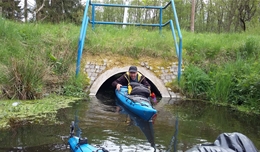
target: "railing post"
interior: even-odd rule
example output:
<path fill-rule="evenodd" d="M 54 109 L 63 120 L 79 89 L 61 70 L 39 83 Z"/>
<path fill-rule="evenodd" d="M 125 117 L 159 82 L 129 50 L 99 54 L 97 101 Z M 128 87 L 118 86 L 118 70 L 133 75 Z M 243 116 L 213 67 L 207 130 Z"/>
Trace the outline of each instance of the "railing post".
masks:
<path fill-rule="evenodd" d="M 96 29 L 95 28 L 95 24 L 114 24 L 121 25 L 128 24 L 126 25 L 146 26 L 154 26 L 158 27 L 159 25 L 159 29 L 160 35 L 162 32 L 162 27 L 163 27 L 169 23 L 171 27 L 172 33 L 174 40 L 174 44 L 176 49 L 176 53 L 178 58 L 178 82 L 180 81 L 182 62 L 182 37 L 179 24 L 175 6 L 174 1 L 175 0 L 171 0 L 168 4 L 163 7 L 162 6 L 158 7 L 152 6 L 144 6 L 146 7 L 135 6 L 107 4 L 103 4 L 93 3 L 92 4 L 90 0 L 87 0 L 82 23 L 78 45 L 78 52 L 76 70 L 76 76 L 78 75 L 80 68 L 80 62 L 82 55 L 82 54 L 84 47 L 84 43 L 86 36 L 87 26 L 88 28 L 89 17 L 87 16 L 88 12 L 88 9 L 89 5 L 92 5 L 92 16 L 91 20 L 92 26 L 92 30 Z M 159 9 L 160 12 L 159 17 L 159 24 L 145 24 L 135 23 L 133 24 L 129 23 L 129 24 L 124 21 L 124 23 L 112 22 L 103 22 L 95 21 L 95 6 L 100 6 L 121 7 L 142 8 L 155 9 Z M 171 3 L 172 5 L 172 10 L 173 12 L 177 30 L 179 38 L 179 46 L 176 37 L 176 35 L 173 22 L 172 20 L 168 21 L 168 23 L 164 24 L 162 24 L 163 18 L 163 9 L 167 8 Z"/>
<path fill-rule="evenodd" d="M 96 29 L 95 28 L 95 5 L 92 5 L 92 30 Z"/>
<path fill-rule="evenodd" d="M 162 8 L 160 8 L 159 21 L 160 26 L 159 27 L 160 34 L 161 34 L 162 28 Z"/>
<path fill-rule="evenodd" d="M 177 57 L 179 58 L 179 46 L 178 46 L 175 32 L 174 25 L 172 20 L 170 20 L 170 25 L 172 33 L 173 39 L 174 39 L 174 43 L 176 50 Z"/>
<path fill-rule="evenodd" d="M 181 73 L 182 59 L 182 35 L 181 33 L 179 24 L 177 14 L 175 7 L 175 4 L 173 0 L 171 0 L 173 13 L 174 13 L 174 17 L 176 24 L 176 26 L 179 38 L 179 44 L 178 49 L 179 47 L 178 60 L 178 82 L 180 82 Z"/>
<path fill-rule="evenodd" d="M 88 11 L 89 4 L 89 0 L 87 0 L 86 3 L 86 5 L 83 17 L 82 25 L 81 27 L 79 40 L 78 45 L 78 53 L 77 57 L 76 72 L 76 76 L 78 76 L 80 69 L 80 64 L 82 53 L 82 52 L 84 45 L 85 36 L 84 34 L 86 29 L 85 24 L 87 24 L 86 21 L 88 21 L 87 15 Z"/>
<path fill-rule="evenodd" d="M 182 52 L 180 47 L 179 57 L 180 56 L 178 59 L 178 83 L 180 83 L 181 74 L 182 60 Z"/>

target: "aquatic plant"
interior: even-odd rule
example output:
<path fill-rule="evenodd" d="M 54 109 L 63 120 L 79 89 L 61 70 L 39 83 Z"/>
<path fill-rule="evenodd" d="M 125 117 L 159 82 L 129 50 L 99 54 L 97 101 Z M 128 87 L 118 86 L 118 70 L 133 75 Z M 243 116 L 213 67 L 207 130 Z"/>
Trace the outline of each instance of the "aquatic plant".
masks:
<path fill-rule="evenodd" d="M 18 127 L 22 125 L 46 123 L 49 124 L 58 123 L 62 123 L 57 120 L 57 119 L 56 115 L 58 110 L 64 108 L 69 107 L 70 103 L 74 102 L 80 98 L 75 98 L 60 96 L 51 96 L 49 97 L 44 99 L 38 100 L 23 100 L 25 101 L 17 100 L 4 100 L 0 102 L 0 127 L 1 129 L 6 128 L 10 128 Z"/>

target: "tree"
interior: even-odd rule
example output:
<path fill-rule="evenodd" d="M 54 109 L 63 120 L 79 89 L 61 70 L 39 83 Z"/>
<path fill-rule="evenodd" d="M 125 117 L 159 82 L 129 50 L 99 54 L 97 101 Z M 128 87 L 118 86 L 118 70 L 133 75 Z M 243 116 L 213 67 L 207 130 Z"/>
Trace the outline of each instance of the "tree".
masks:
<path fill-rule="evenodd" d="M 192 0 L 192 4 L 191 13 L 191 27 L 190 25 L 191 32 L 194 32 L 194 27 L 195 13 L 195 4 L 196 4 L 195 0 Z"/>
<path fill-rule="evenodd" d="M 47 22 L 58 23 L 62 21 L 67 21 L 77 23 L 79 22 L 79 16 L 78 18 L 79 13 L 78 12 L 83 10 L 84 8 L 80 2 L 80 0 L 36 0 L 36 7 L 34 8 L 35 16 L 36 20 L 39 21 L 43 21 L 43 20 Z"/>
<path fill-rule="evenodd" d="M 20 5 L 19 7 L 20 0 L 15 0 L 9 1 L 11 0 L 2 0 L 1 7 L 2 5 L 2 13 L 5 18 L 13 20 L 21 20 L 22 18 L 22 10 Z"/>
<path fill-rule="evenodd" d="M 2 18 L 2 0 L 0 0 L 0 5 L 1 3 L 0 8 L 0 18 Z"/>
<path fill-rule="evenodd" d="M 242 23 L 240 24 L 244 32 L 245 30 L 246 32 L 246 23 L 244 22 L 249 21 L 250 21 L 255 14 L 255 13 L 257 9 L 257 1 L 255 0 L 248 0 L 244 1 L 240 1 L 238 8 L 238 10 L 239 14 L 238 14 L 240 22 Z"/>
<path fill-rule="evenodd" d="M 25 22 L 27 22 L 28 16 L 28 9 L 26 8 L 28 8 L 27 4 L 29 4 L 27 2 L 29 1 L 25 0 L 24 1 L 24 12 Z"/>

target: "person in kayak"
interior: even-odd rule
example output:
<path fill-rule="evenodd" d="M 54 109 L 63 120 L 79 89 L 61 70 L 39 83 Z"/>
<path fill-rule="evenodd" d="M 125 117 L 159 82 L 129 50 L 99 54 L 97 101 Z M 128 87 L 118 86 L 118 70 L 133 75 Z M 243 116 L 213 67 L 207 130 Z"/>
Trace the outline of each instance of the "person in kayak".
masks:
<path fill-rule="evenodd" d="M 119 92 L 121 86 L 128 86 L 128 94 L 130 94 L 132 89 L 130 85 L 131 82 L 135 82 L 140 83 L 147 87 L 150 91 L 150 85 L 146 79 L 142 74 L 137 71 L 137 67 L 135 66 L 130 66 L 129 70 L 123 75 L 117 79 L 112 83 L 112 86 L 116 88 Z"/>

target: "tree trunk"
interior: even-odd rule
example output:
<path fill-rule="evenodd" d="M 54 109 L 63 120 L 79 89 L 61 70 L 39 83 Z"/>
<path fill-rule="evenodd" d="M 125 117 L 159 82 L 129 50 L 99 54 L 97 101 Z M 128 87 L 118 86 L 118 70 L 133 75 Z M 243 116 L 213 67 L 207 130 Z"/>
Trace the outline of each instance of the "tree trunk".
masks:
<path fill-rule="evenodd" d="M 243 31 L 246 31 L 246 26 L 245 22 L 241 17 L 240 20 L 242 24 Z"/>
<path fill-rule="evenodd" d="M 24 0 L 24 12 L 25 22 L 27 22 L 28 16 L 27 4 L 27 0 Z"/>
<path fill-rule="evenodd" d="M 124 11 L 123 23 L 127 23 L 128 17 L 128 9 L 130 9 L 126 7 L 125 6 Z M 125 0 L 125 5 L 129 5 L 129 1 L 127 0 Z M 123 28 L 127 27 L 125 26 L 127 25 L 123 25 Z"/>
<path fill-rule="evenodd" d="M 2 18 L 2 6 L 0 6 L 0 18 Z M 0 3 L 2 3 L 2 0 L 0 0 Z"/>
<path fill-rule="evenodd" d="M 213 1 L 209 0 L 208 8 L 207 9 L 207 13 L 206 26 L 206 31 L 208 32 L 212 30 L 212 26 L 210 30 L 210 26 L 209 28 L 211 14 L 210 9 L 212 9 L 212 2 Z"/>
<path fill-rule="evenodd" d="M 191 23 L 190 28 L 191 32 L 194 32 L 194 28 L 195 18 L 195 2 L 196 4 L 195 0 L 192 0 L 192 4 L 191 15 Z"/>
<path fill-rule="evenodd" d="M 40 12 L 43 8 L 45 5 L 44 6 L 45 0 L 43 0 L 42 4 L 39 8 L 35 8 L 37 9 L 33 12 L 35 12 L 36 20 L 36 21 L 40 21 L 41 17 L 41 13 Z M 38 6 L 37 5 L 37 7 L 38 7 Z"/>

